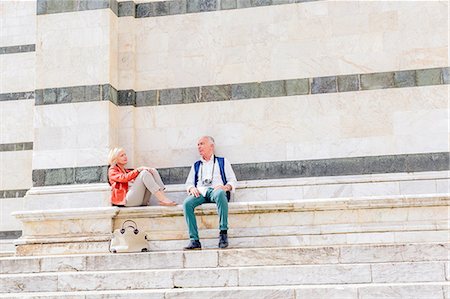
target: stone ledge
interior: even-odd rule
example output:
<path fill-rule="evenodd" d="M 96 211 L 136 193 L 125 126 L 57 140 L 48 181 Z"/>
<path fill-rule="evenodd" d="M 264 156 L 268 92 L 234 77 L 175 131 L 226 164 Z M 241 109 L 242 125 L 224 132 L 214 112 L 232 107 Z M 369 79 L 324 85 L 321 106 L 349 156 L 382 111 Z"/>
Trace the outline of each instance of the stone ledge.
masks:
<path fill-rule="evenodd" d="M 99 207 L 95 208 L 89 208 L 71 209 L 49 210 L 23 211 L 13 212 L 12 215 L 19 219 L 23 221 L 31 221 L 54 220 L 73 220 L 92 219 L 109 218 L 113 218 L 118 212 L 119 208 L 115 207 Z"/>
<path fill-rule="evenodd" d="M 449 216 L 445 209 L 450 206 L 450 194 L 429 194 L 431 195 L 413 196 L 371 197 L 310 200 L 301 202 L 285 201 L 229 203 L 230 233 L 234 246 L 246 247 L 289 246 L 343 244 L 421 242 L 441 242 L 448 233 L 447 227 Z M 124 219 L 134 219 L 140 229 L 152 235 L 150 243 L 152 250 L 174 250 L 181 247 L 187 238 L 185 225 L 181 206 L 175 207 L 151 207 L 121 208 L 113 207 L 21 212 L 13 214 L 23 222 L 23 236 L 16 242 L 18 255 L 66 254 L 107 252 L 109 238 L 113 230 L 121 226 Z M 216 242 L 216 237 L 213 231 L 217 226 L 216 208 L 214 204 L 205 204 L 196 210 L 202 240 L 205 240 L 205 248 L 211 248 Z M 254 233 L 260 227 L 260 233 Z"/>
<path fill-rule="evenodd" d="M 150 252 L 149 253 L 97 254 L 59 256 L 17 257 L 0 258 L 0 274 L 51 272 L 93 271 L 97 269 L 110 270 L 170 269 L 195 268 L 260 266 L 326 264 L 388 263 L 395 262 L 445 261 L 449 259 L 450 243 L 434 243 L 430 244 L 356 245 L 296 247 L 256 248 L 245 248 L 221 250 L 215 249 L 200 252 L 184 251 Z"/>
<path fill-rule="evenodd" d="M 381 283 L 359 284 L 331 284 L 319 286 L 318 285 L 276 286 L 240 287 L 193 288 L 183 289 L 159 289 L 121 290 L 105 291 L 107 290 L 89 291 L 51 292 L 41 292 L 37 294 L 33 292 L 13 293 L 8 294 L 6 298 L 21 298 L 25 297 L 38 298 L 48 297 L 55 298 L 70 298 L 74 299 L 97 298 L 157 298 L 164 299 L 187 298 L 218 298 L 222 297 L 227 298 L 340 298 L 353 299 L 388 298 L 398 297 L 405 298 L 446 298 L 445 290 L 450 290 L 449 283 Z"/>
<path fill-rule="evenodd" d="M 261 213 L 280 212 L 293 212 L 316 211 L 381 208 L 411 207 L 434 206 L 448 206 L 450 203 L 450 194 L 433 195 L 390 196 L 376 197 L 349 198 L 333 199 L 319 199 L 300 201 L 277 201 L 255 202 L 230 202 L 229 207 L 229 214 Z M 130 218 L 145 218 L 183 216 L 182 208 L 178 206 L 173 208 L 169 207 L 143 207 L 123 208 L 119 210 L 116 219 Z M 196 208 L 196 215 L 213 215 L 217 213 L 215 204 L 205 204 Z"/>

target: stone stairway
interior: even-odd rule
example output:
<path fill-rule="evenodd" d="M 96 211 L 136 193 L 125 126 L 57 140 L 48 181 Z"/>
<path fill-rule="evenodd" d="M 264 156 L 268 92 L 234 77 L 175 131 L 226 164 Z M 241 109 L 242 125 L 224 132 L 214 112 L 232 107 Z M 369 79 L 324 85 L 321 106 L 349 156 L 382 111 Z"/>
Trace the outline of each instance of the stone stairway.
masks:
<path fill-rule="evenodd" d="M 4 258 L 0 258 L 0 298 L 224 298 L 323 298 L 449 298 L 450 282 L 449 258 L 450 243 L 415 244 L 360 245 L 307 247 L 282 247 L 218 250 L 214 249 L 190 252 L 172 251 L 131 254 L 98 254 Z"/>
<path fill-rule="evenodd" d="M 230 249 L 217 250 L 217 217 L 214 205 L 204 205 L 196 211 L 204 250 L 191 252 L 180 250 L 188 242 L 181 207 L 98 208 L 20 212 L 15 214 L 24 225 L 23 235 L 17 242 L 15 257 L 0 257 L 0 298 L 268 298 L 350 298 L 354 299 L 377 298 L 450 298 L 450 260 L 449 215 L 450 197 L 447 193 L 409 196 L 329 199 L 302 201 L 244 202 L 230 202 Z M 132 219 L 149 235 L 151 252 L 135 254 L 110 254 L 107 249 L 111 230 L 118 228 L 127 219 Z"/>

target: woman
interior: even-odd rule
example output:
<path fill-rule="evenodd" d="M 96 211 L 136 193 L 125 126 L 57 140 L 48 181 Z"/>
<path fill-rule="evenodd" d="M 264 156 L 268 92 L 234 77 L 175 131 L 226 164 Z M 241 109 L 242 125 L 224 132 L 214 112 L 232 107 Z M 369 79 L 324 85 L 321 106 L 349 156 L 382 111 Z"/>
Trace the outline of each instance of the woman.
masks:
<path fill-rule="evenodd" d="M 176 203 L 168 199 L 164 192 L 165 187 L 157 170 L 153 168 L 141 167 L 133 170 L 125 168 L 125 165 L 128 161 L 125 151 L 121 148 L 115 148 L 110 151 L 108 159 L 110 167 L 109 166 L 108 174 L 109 182 L 112 188 L 111 203 L 116 206 L 123 206 L 127 207 L 148 205 L 152 192 L 159 201 L 160 205 L 167 206 L 175 206 Z"/>

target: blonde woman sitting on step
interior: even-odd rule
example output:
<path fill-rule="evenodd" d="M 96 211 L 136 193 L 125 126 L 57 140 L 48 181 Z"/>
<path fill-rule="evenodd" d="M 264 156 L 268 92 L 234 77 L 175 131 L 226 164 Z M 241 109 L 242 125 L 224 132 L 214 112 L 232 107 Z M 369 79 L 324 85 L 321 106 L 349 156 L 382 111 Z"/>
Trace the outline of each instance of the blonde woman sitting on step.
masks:
<path fill-rule="evenodd" d="M 158 172 L 155 168 L 143 167 L 139 167 L 133 170 L 125 168 L 125 165 L 128 161 L 125 151 L 121 148 L 115 148 L 110 151 L 108 159 L 109 164 L 108 175 L 109 182 L 112 188 L 111 199 L 112 205 L 126 207 L 145 206 L 149 204 L 151 194 L 154 194 L 159 201 L 159 204 L 165 206 L 176 206 L 176 203 L 167 198 L 164 192 L 165 187 Z"/>

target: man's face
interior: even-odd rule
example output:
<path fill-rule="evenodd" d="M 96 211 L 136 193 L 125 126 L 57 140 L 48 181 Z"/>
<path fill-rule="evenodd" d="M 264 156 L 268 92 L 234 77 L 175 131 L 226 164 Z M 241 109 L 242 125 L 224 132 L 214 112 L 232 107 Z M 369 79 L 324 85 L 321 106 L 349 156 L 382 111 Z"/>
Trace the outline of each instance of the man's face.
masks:
<path fill-rule="evenodd" d="M 214 150 L 214 144 L 211 143 L 208 138 L 201 138 L 198 142 L 197 146 L 199 154 L 203 157 L 206 158 L 208 158 L 213 154 Z"/>

